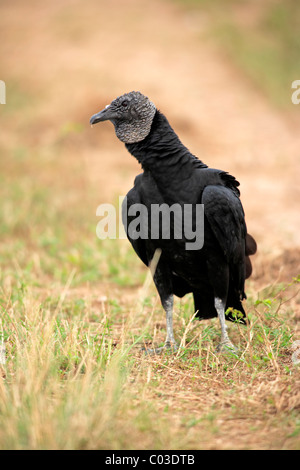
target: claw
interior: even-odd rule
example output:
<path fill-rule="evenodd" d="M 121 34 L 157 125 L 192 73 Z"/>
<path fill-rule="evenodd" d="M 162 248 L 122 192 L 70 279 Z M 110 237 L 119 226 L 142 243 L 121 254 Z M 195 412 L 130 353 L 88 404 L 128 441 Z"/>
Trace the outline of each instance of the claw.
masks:
<path fill-rule="evenodd" d="M 159 355 L 163 353 L 163 352 L 167 350 L 171 350 L 172 352 L 176 352 L 178 349 L 178 347 L 176 343 L 173 343 L 167 342 L 161 347 L 152 349 L 142 348 L 146 355 Z"/>
<path fill-rule="evenodd" d="M 219 354 L 220 353 L 234 353 L 232 354 L 238 355 L 239 353 L 238 347 L 237 349 L 229 339 L 218 344 L 217 348 L 216 348 L 215 352 Z"/>

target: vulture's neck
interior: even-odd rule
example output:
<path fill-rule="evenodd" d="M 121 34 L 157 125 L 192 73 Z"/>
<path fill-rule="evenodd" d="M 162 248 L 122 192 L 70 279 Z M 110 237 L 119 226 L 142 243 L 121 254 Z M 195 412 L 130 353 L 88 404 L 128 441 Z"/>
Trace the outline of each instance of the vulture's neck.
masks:
<path fill-rule="evenodd" d="M 146 172 L 150 172 L 159 188 L 163 190 L 170 186 L 179 188 L 182 185 L 186 185 L 195 170 L 195 166 L 206 168 L 208 167 L 190 153 L 190 152 L 182 143 L 163 114 L 157 111 L 154 117 L 150 133 L 145 139 L 139 142 L 125 145 L 128 151 L 141 163 L 142 167 Z"/>

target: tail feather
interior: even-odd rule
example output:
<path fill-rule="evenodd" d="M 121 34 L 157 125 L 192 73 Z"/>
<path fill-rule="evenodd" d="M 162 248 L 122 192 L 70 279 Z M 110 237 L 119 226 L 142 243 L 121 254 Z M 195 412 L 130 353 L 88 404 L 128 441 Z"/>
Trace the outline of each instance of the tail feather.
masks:
<path fill-rule="evenodd" d="M 245 254 L 246 254 L 245 261 L 245 276 L 247 280 L 251 275 L 252 273 L 252 265 L 249 256 L 255 254 L 257 250 L 257 245 L 255 240 L 251 235 L 247 233 L 246 237 Z"/>

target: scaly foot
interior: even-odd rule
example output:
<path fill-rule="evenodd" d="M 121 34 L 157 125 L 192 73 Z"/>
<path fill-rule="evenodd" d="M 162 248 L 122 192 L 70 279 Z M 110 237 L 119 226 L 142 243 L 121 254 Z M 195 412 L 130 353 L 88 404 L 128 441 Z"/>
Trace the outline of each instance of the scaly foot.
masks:
<path fill-rule="evenodd" d="M 161 354 L 165 351 L 167 351 L 171 350 L 172 352 L 176 352 L 178 349 L 178 347 L 176 343 L 173 343 L 167 342 L 161 347 L 152 349 L 150 348 L 142 348 L 143 352 L 144 350 L 147 355 L 157 355 Z"/>
<path fill-rule="evenodd" d="M 238 347 L 237 349 L 230 340 L 226 340 L 222 342 L 218 344 L 218 345 L 215 352 L 218 353 L 232 353 L 236 355 L 240 354 L 239 353 Z"/>

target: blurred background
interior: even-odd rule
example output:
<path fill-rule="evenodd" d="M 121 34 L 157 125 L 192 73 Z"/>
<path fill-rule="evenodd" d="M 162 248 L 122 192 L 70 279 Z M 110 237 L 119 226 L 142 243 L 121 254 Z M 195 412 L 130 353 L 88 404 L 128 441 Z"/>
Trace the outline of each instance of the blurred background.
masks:
<path fill-rule="evenodd" d="M 292 104 L 292 82 L 300 79 L 300 0 L 88 0 L 0 0 L 0 79 L 6 84 L 6 104 L 0 104 L 0 449 L 299 449 L 299 376 L 293 356 L 299 353 L 299 294 L 300 252 L 300 104 Z M 192 324 L 193 306 L 191 295 L 175 302 L 174 317 L 175 337 L 183 342 L 180 355 L 146 356 L 140 347 L 164 344 L 166 323 L 157 295 L 146 269 L 127 240 L 98 240 L 96 208 L 103 203 L 118 204 L 119 196 L 127 193 L 141 167 L 116 137 L 110 121 L 90 127 L 89 118 L 122 93 L 140 90 L 164 113 L 184 144 L 207 165 L 230 172 L 239 180 L 248 229 L 258 242 L 258 252 L 253 258 L 253 274 L 246 284 L 247 299 L 245 305 L 251 324 L 246 328 L 230 324 L 230 337 L 243 353 L 238 361 L 235 357 L 217 357 L 214 353 L 220 330 L 217 318 Z"/>
<path fill-rule="evenodd" d="M 256 257 L 253 279 L 259 287 L 279 277 L 287 281 L 299 272 L 300 234 L 300 131 L 300 107 L 291 102 L 291 83 L 300 77 L 300 9 L 298 0 L 191 1 L 97 0 L 54 0 L 50 2 L 16 0 L 12 2 L 0 1 L 0 79 L 6 83 L 6 104 L 0 104 L 0 194 L 1 200 L 0 235 L 1 284 L 8 287 L 19 281 L 47 289 L 66 281 L 75 269 L 74 284 L 83 287 L 86 282 L 107 283 L 129 288 L 142 282 L 145 271 L 126 240 L 98 240 L 96 236 L 96 207 L 102 203 L 114 203 L 132 187 L 134 176 L 140 172 L 139 165 L 118 140 L 110 122 L 90 128 L 89 118 L 117 96 L 135 89 L 145 93 L 167 117 L 185 145 L 207 165 L 231 172 L 241 182 L 241 193 L 249 231 L 258 241 L 259 251 Z"/>

